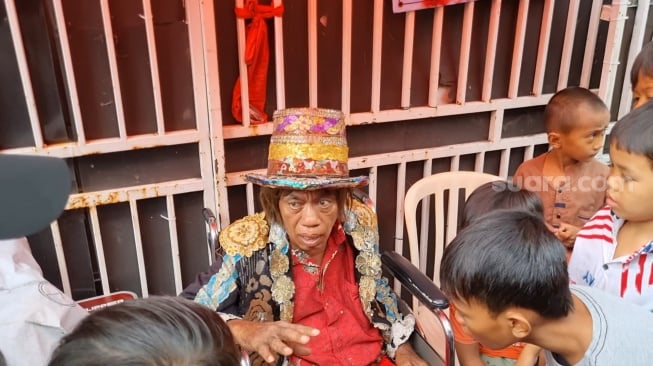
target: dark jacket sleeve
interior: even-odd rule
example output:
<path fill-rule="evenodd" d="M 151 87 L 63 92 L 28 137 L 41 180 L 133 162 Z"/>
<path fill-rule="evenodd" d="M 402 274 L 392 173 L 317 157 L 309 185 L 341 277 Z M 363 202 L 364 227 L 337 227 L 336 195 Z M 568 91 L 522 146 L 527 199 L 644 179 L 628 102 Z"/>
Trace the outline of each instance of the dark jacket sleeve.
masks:
<path fill-rule="evenodd" d="M 195 297 L 198 291 L 209 281 L 212 276 L 218 272 L 222 265 L 222 258 L 218 257 L 206 272 L 201 272 L 197 274 L 194 281 L 185 288 L 179 295 L 187 299 L 194 300 Z"/>

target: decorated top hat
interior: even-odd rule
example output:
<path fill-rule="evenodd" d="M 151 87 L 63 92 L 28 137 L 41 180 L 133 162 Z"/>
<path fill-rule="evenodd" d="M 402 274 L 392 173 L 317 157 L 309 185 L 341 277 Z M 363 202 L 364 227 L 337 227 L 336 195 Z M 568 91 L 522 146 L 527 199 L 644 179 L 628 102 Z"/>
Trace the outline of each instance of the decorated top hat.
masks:
<path fill-rule="evenodd" d="M 244 176 L 247 181 L 266 187 L 299 190 L 311 190 L 333 188 L 353 188 L 367 185 L 369 180 L 368 176 L 349 177 L 348 164 L 348 150 L 343 113 L 336 110 L 313 108 L 291 108 L 275 111 L 273 118 L 273 128 L 269 150 L 267 175 L 251 173 Z"/>

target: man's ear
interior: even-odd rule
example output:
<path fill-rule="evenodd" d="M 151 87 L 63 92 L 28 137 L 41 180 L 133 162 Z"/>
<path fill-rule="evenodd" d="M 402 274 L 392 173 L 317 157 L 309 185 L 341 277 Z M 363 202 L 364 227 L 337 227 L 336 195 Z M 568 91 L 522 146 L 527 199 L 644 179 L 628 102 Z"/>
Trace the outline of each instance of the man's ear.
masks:
<path fill-rule="evenodd" d="M 529 317 L 523 312 L 518 309 L 510 309 L 505 312 L 505 317 L 509 324 L 512 333 L 514 337 L 521 339 L 525 338 L 531 334 L 532 330 L 532 326 Z"/>
<path fill-rule="evenodd" d="M 549 144 L 552 148 L 559 148 L 560 146 L 560 133 L 558 132 L 549 132 L 548 134 L 547 132 L 547 137 Z"/>

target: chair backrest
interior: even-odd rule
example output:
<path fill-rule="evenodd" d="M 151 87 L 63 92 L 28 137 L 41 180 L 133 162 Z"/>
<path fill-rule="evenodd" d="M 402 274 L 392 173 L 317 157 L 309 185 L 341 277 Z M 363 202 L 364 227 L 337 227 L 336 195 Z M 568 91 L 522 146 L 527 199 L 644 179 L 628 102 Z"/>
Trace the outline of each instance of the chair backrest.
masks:
<path fill-rule="evenodd" d="M 465 171 L 440 173 L 422 178 L 413 184 L 406 193 L 404 201 L 404 212 L 410 251 L 411 262 L 431 278 L 438 287 L 440 286 L 439 265 L 445 246 L 451 242 L 457 233 L 458 225 L 460 196 L 459 191 L 464 189 L 464 200 L 477 188 L 486 183 L 503 179 L 501 177 L 484 173 Z M 427 274 L 427 264 L 429 251 L 433 253 L 434 266 L 432 275 Z M 429 222 L 433 222 L 433 230 L 436 246 L 429 248 Z M 417 220 L 417 206 L 421 201 L 420 221 Z M 432 201 L 434 206 L 431 214 L 429 209 Z M 421 229 L 418 237 L 418 221 Z M 444 197 L 448 192 L 448 200 Z"/>

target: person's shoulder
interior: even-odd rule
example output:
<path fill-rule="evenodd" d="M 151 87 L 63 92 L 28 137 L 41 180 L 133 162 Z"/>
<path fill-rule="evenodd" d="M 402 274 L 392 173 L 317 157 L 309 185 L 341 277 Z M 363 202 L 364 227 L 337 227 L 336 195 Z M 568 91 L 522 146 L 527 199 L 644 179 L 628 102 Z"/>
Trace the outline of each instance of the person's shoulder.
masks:
<path fill-rule="evenodd" d="M 254 252 L 264 248 L 268 242 L 269 227 L 264 213 L 258 213 L 246 216 L 233 222 L 220 232 L 219 239 L 220 244 L 227 254 L 234 256 L 239 255 L 247 257 L 251 256 Z"/>
<path fill-rule="evenodd" d="M 515 173 L 515 176 L 519 175 L 528 176 L 541 176 L 543 173 L 543 168 L 544 160 L 546 153 L 544 153 L 523 162 L 519 165 Z"/>
<path fill-rule="evenodd" d="M 583 226 L 578 233 L 577 237 L 586 239 L 601 240 L 612 242 L 613 229 L 615 222 L 619 220 L 612 211 L 610 207 L 606 205 L 599 209 Z"/>
<path fill-rule="evenodd" d="M 590 159 L 586 164 L 587 169 L 589 169 L 597 175 L 602 175 L 606 176 L 609 175 L 610 168 L 604 163 L 595 158 Z"/>

